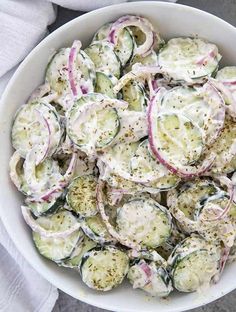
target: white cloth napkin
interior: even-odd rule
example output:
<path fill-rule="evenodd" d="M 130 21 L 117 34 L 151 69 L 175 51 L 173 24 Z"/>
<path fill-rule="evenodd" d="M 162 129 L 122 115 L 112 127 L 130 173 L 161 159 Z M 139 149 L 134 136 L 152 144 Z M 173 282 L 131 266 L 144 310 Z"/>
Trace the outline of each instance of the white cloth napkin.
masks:
<path fill-rule="evenodd" d="M 0 53 L 0 99 L 3 90 L 17 67 L 17 65 L 32 49 L 47 33 L 47 26 L 54 22 L 56 15 L 56 6 L 51 3 L 60 5 L 74 10 L 87 11 L 107 5 L 124 2 L 127 0 L 0 0 L 0 40 L 1 44 Z M 22 257 L 13 244 L 0 219 L 0 312 L 50 312 L 53 308 L 54 304 L 58 297 L 57 289 L 39 275 Z M 175 0 L 165 0 L 168 1 L 175 2 Z"/>

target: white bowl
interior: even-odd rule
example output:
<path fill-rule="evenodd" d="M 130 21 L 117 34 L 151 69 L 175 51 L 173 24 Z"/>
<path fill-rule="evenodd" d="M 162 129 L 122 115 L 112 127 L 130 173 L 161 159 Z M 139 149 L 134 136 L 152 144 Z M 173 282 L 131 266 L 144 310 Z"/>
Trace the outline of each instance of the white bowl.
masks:
<path fill-rule="evenodd" d="M 157 311 L 164 312 L 184 311 L 210 302 L 222 296 L 236 288 L 236 262 L 227 266 L 219 283 L 212 286 L 204 295 L 175 293 L 167 299 L 149 298 L 140 290 L 133 291 L 131 286 L 125 283 L 120 287 L 108 293 L 99 293 L 91 290 L 82 283 L 79 274 L 69 269 L 60 268 L 55 264 L 42 258 L 36 251 L 31 238 L 31 231 L 24 222 L 20 210 L 22 198 L 10 181 L 8 173 L 8 164 L 12 151 L 10 138 L 11 126 L 14 114 L 17 108 L 24 103 L 34 88 L 42 83 L 47 62 L 53 50 L 70 45 L 74 39 L 80 39 L 85 47 L 90 41 L 96 30 L 105 23 L 114 20 L 123 14 L 133 14 L 142 15 L 150 19 L 156 28 L 160 30 L 161 34 L 165 39 L 177 36 L 192 36 L 196 34 L 217 44 L 223 57 L 223 64 L 236 64 L 236 53 L 235 49 L 236 35 L 236 29 L 221 19 L 202 11 L 182 5 L 157 2 L 139 2 L 135 3 L 129 3 L 108 7 L 91 12 L 77 18 L 59 28 L 40 43 L 21 64 L 8 85 L 2 97 L 0 108 L 0 140 L 1 144 L 0 161 L 1 166 L 0 185 L 1 192 L 0 201 L 0 215 L 7 230 L 14 243 L 25 258 L 39 273 L 53 284 L 75 298 L 98 307 L 114 311 L 144 312 Z"/>

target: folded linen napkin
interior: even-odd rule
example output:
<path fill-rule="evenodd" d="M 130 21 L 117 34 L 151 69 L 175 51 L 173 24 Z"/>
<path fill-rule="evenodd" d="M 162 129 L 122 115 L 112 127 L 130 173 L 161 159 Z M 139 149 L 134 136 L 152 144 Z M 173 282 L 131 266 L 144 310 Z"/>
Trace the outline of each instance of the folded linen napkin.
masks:
<path fill-rule="evenodd" d="M 74 10 L 87 11 L 104 6 L 124 2 L 127 0 L 94 0 L 92 1 L 82 0 L 0 0 L 0 40 L 1 44 L 0 55 L 0 97 L 8 81 L 11 77 L 16 69 L 18 64 L 47 33 L 47 26 L 54 22 L 56 16 L 56 6 L 51 3 L 60 5 Z M 0 219 L 0 311 L 5 312 L 10 312 L 14 311 L 21 312 L 47 312 L 51 311 L 58 297 L 57 289 L 39 275 L 23 258 L 13 244 Z M 35 285 L 37 285 L 37 291 L 35 291 Z M 174 3 L 175 0 L 168 0 Z"/>

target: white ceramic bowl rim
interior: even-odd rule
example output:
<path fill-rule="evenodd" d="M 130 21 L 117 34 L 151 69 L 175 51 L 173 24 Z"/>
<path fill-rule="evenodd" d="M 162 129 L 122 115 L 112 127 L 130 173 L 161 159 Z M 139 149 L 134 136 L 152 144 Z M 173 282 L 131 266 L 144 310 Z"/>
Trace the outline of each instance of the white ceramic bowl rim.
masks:
<path fill-rule="evenodd" d="M 2 96 L 0 108 L 0 116 L 3 116 L 5 108 L 3 104 L 7 99 L 11 90 L 25 65 L 32 59 L 33 59 L 36 52 L 43 46 L 53 38 L 58 36 L 61 32 L 74 25 L 79 21 L 81 22 L 86 20 L 88 16 L 95 16 L 101 12 L 109 14 L 111 6 L 109 6 L 85 14 L 65 24 L 56 30 L 37 45 L 29 54 L 20 65 L 9 82 Z M 126 8 L 130 10 L 134 5 L 139 8 L 149 6 L 153 6 L 165 8 L 167 10 L 174 7 L 180 9 L 182 8 L 190 13 L 193 12 L 199 15 L 204 15 L 209 18 L 213 22 L 215 21 L 220 24 L 232 32 L 232 30 L 236 32 L 235 27 L 215 16 L 203 11 L 183 5 L 163 2 L 144 1 L 146 2 L 139 2 L 125 3 L 112 6 L 113 10 L 118 10 L 121 8 L 125 9 Z M 11 227 L 6 214 L 4 214 L 4 207 L 1 207 L 0 211 L 1 219 L 9 235 L 19 251 L 31 265 L 36 270 L 46 279 L 57 287 L 68 293 L 68 289 L 64 288 L 62 283 L 55 281 L 52 277 L 47 275 L 44 271 L 41 270 L 40 266 L 34 263 L 31 259 L 26 249 L 20 249 L 20 238 L 15 233 L 13 228 Z M 215 296 L 199 302 L 189 302 L 189 304 L 182 307 L 181 310 L 182 311 L 194 308 L 210 302 L 232 291 L 236 287 L 236 283 L 229 285 L 220 293 L 218 292 Z M 112 304 L 102 303 L 97 303 L 92 299 L 78 295 L 77 298 L 89 304 L 106 309 L 113 310 L 117 303 Z M 132 309 L 118 308 L 120 312 L 138 311 L 136 306 Z M 170 311 L 180 311 L 180 308 L 171 307 Z"/>

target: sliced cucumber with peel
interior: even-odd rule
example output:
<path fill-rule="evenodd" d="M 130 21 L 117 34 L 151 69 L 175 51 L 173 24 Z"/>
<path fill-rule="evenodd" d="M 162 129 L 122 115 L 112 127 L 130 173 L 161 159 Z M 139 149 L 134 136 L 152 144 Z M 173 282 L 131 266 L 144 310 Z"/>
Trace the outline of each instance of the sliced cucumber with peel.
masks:
<path fill-rule="evenodd" d="M 79 123 L 78 127 L 77 121 L 81 104 L 76 102 L 71 109 L 68 114 L 67 129 L 68 134 L 73 143 L 82 148 L 85 147 L 90 147 L 94 145 L 98 149 L 104 148 L 106 146 L 112 141 L 119 131 L 119 117 L 117 113 L 116 109 L 111 108 L 101 109 L 96 109 L 96 111 L 90 112 L 86 117 L 83 122 Z"/>
<path fill-rule="evenodd" d="M 69 81 L 68 72 L 69 64 L 68 66 L 69 60 L 70 48 L 62 48 L 54 55 L 48 65 L 46 73 L 46 81 L 49 83 L 52 90 L 56 91 L 59 96 L 66 96 L 67 94 L 71 95 L 71 89 Z M 86 87 L 85 93 L 93 92 L 94 88 L 95 78 L 95 68 L 93 63 L 86 53 L 81 50 L 77 53 L 75 61 L 75 77 L 74 77 L 79 93 L 84 93 L 80 90 L 80 86 Z"/>
<path fill-rule="evenodd" d="M 40 202 L 34 201 L 31 200 L 26 198 L 26 202 L 27 206 L 31 209 L 32 213 L 37 217 L 46 215 L 50 215 L 58 211 L 64 204 L 65 202 L 64 195 L 63 193 L 60 197 L 56 198 L 51 201 L 44 201 Z"/>
<path fill-rule="evenodd" d="M 199 288 L 208 286 L 214 276 L 218 273 L 220 255 L 219 248 L 213 244 L 207 243 L 204 239 L 199 236 L 195 235 L 190 237 L 186 239 L 177 246 L 168 260 L 169 264 L 172 268 L 171 272 L 171 276 L 173 283 L 174 287 L 178 290 L 182 292 L 192 292 L 198 290 Z"/>
<path fill-rule="evenodd" d="M 129 267 L 129 259 L 127 255 L 122 251 L 113 247 L 108 247 L 104 248 L 96 248 L 88 252 L 83 256 L 80 268 L 80 270 L 83 282 L 89 287 L 101 291 L 108 291 L 118 286 L 122 282 L 128 271 Z"/>
<path fill-rule="evenodd" d="M 82 217 L 89 217 L 94 215 L 97 214 L 96 197 L 96 191 L 97 179 L 92 175 L 86 175 L 84 176 L 75 178 L 71 183 L 68 188 L 68 192 L 66 198 L 68 204 L 71 210 Z"/>
<path fill-rule="evenodd" d="M 123 66 L 132 58 L 134 47 L 134 40 L 132 34 L 129 29 L 130 28 L 125 28 L 120 32 L 117 44 L 114 49 L 121 62 L 122 66 Z M 108 37 L 112 23 L 108 23 L 104 25 L 95 33 L 93 40 L 94 41 L 108 40 Z"/>
<path fill-rule="evenodd" d="M 10 177 L 12 181 L 19 191 L 26 195 L 30 195 L 31 192 L 30 191 L 27 183 L 24 176 L 24 162 L 25 160 L 23 159 L 18 151 L 15 151 L 13 155 L 12 155 L 9 163 Z"/>
<path fill-rule="evenodd" d="M 38 250 L 40 254 L 49 259 L 57 262 L 58 261 L 68 258 L 71 254 L 75 248 L 79 240 L 82 239 L 83 235 L 82 231 L 79 229 L 65 237 L 59 238 L 55 238 L 47 237 L 43 236 L 36 232 L 33 232 L 33 238 L 35 245 Z M 55 232 L 69 229 L 77 220 L 70 212 L 66 211 L 61 211 L 51 216 L 43 217 L 38 218 L 37 221 L 42 228 Z"/>
<path fill-rule="evenodd" d="M 172 78 L 176 81 L 185 81 L 188 83 L 193 83 L 197 81 L 195 80 L 201 81 L 207 77 L 211 76 L 216 69 L 221 58 L 216 45 L 204 41 L 204 40 L 196 38 L 174 38 L 169 40 L 165 46 L 160 50 L 158 57 L 158 63 L 164 73 L 168 78 Z"/>
<path fill-rule="evenodd" d="M 181 114 L 173 113 L 167 113 L 163 112 L 158 115 L 157 118 L 155 133 L 155 137 L 154 139 L 157 143 L 157 147 L 168 161 L 170 163 L 175 164 L 175 166 L 189 165 L 195 163 L 200 157 L 202 152 L 203 146 L 203 134 L 200 128 L 195 124 L 188 118 Z"/>
<path fill-rule="evenodd" d="M 170 235 L 171 231 L 171 217 L 167 209 L 155 201 L 151 199 L 146 199 L 139 198 L 131 200 L 118 209 L 116 223 L 117 223 L 116 227 L 118 232 L 124 237 L 136 243 L 141 245 L 143 249 L 151 248 L 155 248 L 163 244 L 167 240 Z"/>
<path fill-rule="evenodd" d="M 61 266 L 78 269 L 80 265 L 82 258 L 84 255 L 86 253 L 97 246 L 97 244 L 89 238 L 85 236 L 84 236 L 82 240 L 78 242 L 78 243 L 74 250 L 68 259 L 58 263 Z"/>
<path fill-rule="evenodd" d="M 55 189 L 56 186 L 59 187 L 59 183 L 63 180 L 63 176 L 61 175 L 59 165 L 57 161 L 51 158 L 47 158 L 39 164 L 37 164 L 37 158 L 38 160 L 37 151 L 34 147 L 27 155 L 26 159 L 24 163 L 24 174 L 25 180 L 27 184 L 32 195 L 36 195 L 36 197 L 42 195 L 52 189 Z"/>
<path fill-rule="evenodd" d="M 207 157 L 211 152 L 215 152 L 216 156 L 215 160 L 212 167 L 211 166 L 210 172 L 214 174 L 220 174 L 229 173 L 235 171 L 236 167 L 235 166 L 235 152 L 234 152 L 236 141 L 236 123 L 230 117 L 226 117 L 224 127 L 216 140 L 204 153 L 203 157 Z"/>
<path fill-rule="evenodd" d="M 147 105 L 147 98 L 146 94 L 145 89 L 142 83 L 133 80 L 129 82 L 122 88 L 122 94 L 123 100 L 129 103 L 128 109 L 132 111 L 144 111 Z"/>
<path fill-rule="evenodd" d="M 17 112 L 13 123 L 11 137 L 12 135 L 12 144 L 14 148 L 18 151 L 23 158 L 26 158 L 27 153 L 33 148 L 36 147 L 38 149 L 39 161 L 46 157 L 51 156 L 56 150 L 60 142 L 61 137 L 62 133 L 61 129 L 60 120 L 58 115 L 54 107 L 48 103 L 42 102 L 35 102 L 21 106 Z"/>
<path fill-rule="evenodd" d="M 84 232 L 89 238 L 98 243 L 102 245 L 105 244 L 110 243 L 114 243 L 115 241 L 112 236 L 111 236 L 107 230 L 106 226 L 103 221 L 99 213 L 97 215 L 86 218 L 82 221 L 81 225 Z"/>
<path fill-rule="evenodd" d="M 169 111 L 173 111 L 179 112 L 187 117 L 200 127 L 204 132 L 204 138 L 205 142 L 209 145 L 215 141 L 215 137 L 219 130 L 223 127 L 225 111 L 223 105 L 222 98 L 219 93 L 215 90 L 211 84 L 207 83 L 201 88 L 195 89 L 191 87 L 182 86 L 180 87 L 176 87 L 170 90 L 163 95 L 160 104 L 160 109 Z"/>
<path fill-rule="evenodd" d="M 142 63 L 140 64 L 145 65 L 149 66 L 149 65 L 153 66 L 157 66 L 158 61 L 157 60 L 157 53 L 153 50 L 151 50 L 149 54 L 145 56 L 141 56 L 136 54 L 132 59 L 127 65 L 124 70 L 125 72 L 126 73 L 132 70 L 132 66 L 137 63 Z"/>
<path fill-rule="evenodd" d="M 216 184 L 209 179 L 199 179 L 192 182 L 186 182 L 180 186 L 177 190 L 170 190 L 167 194 L 167 200 L 169 207 L 173 207 L 173 208 L 177 206 L 185 215 L 188 219 L 194 220 L 196 215 L 196 206 L 204 201 L 209 197 L 219 192 L 220 190 L 216 185 Z"/>
<path fill-rule="evenodd" d="M 107 73 L 97 71 L 96 74 L 95 92 L 106 95 L 111 98 L 116 98 L 116 94 L 114 93 L 113 88 L 117 82 L 118 81 L 116 77 L 111 74 L 105 74 Z"/>
<path fill-rule="evenodd" d="M 98 41 L 90 44 L 85 50 L 85 51 L 91 59 L 95 65 L 96 70 L 99 71 L 103 71 L 108 73 L 112 73 L 116 78 L 119 78 L 121 74 L 121 64 L 119 59 L 114 50 L 114 49 L 113 45 L 106 41 Z"/>

